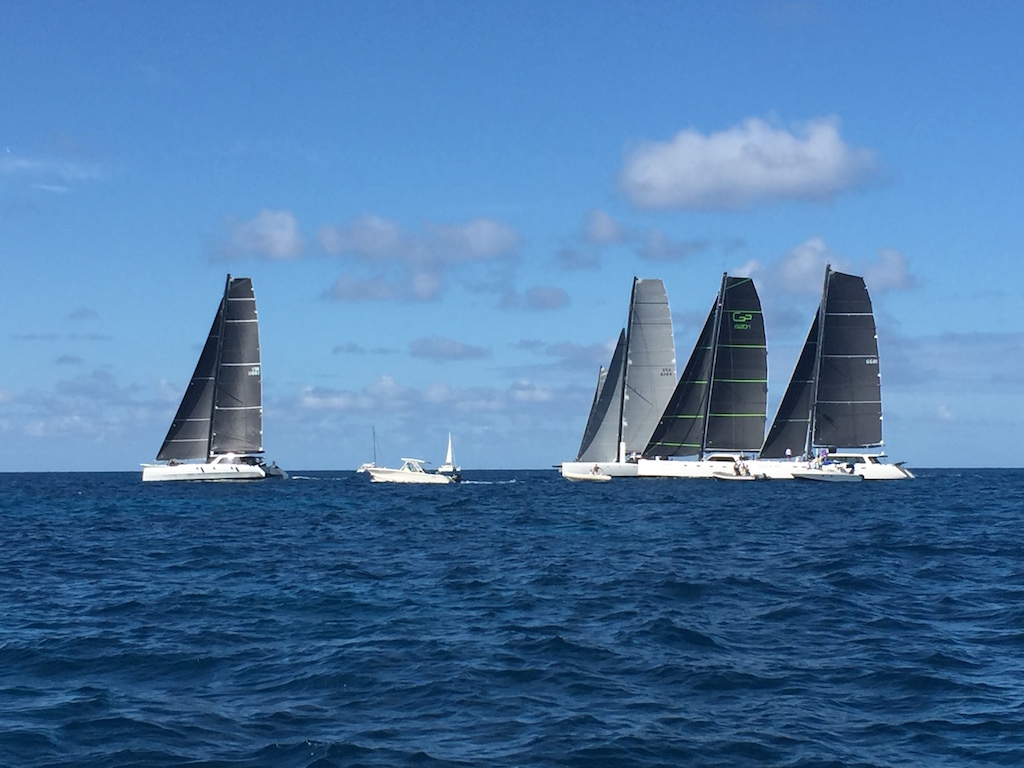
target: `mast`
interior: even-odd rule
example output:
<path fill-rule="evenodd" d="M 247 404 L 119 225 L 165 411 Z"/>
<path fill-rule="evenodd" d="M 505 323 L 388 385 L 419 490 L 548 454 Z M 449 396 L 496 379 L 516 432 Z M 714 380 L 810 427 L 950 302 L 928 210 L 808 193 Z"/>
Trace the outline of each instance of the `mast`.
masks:
<path fill-rule="evenodd" d="M 813 374 L 813 385 L 804 454 L 812 458 L 814 432 L 817 415 L 817 408 L 818 390 L 820 378 L 820 369 L 824 338 L 826 309 L 829 285 L 832 271 L 831 265 L 827 263 L 821 298 L 818 311 L 818 336 L 816 344 Z"/>
<path fill-rule="evenodd" d="M 705 400 L 700 449 L 697 460 L 703 459 L 705 451 L 713 390 L 714 377 L 719 349 L 718 350 L 722 312 L 727 279 L 727 273 L 723 273 L 722 281 L 715 307 L 715 314 L 712 333 L 711 344 L 712 355 L 707 393 Z"/>
<path fill-rule="evenodd" d="M 217 403 L 217 397 L 219 386 L 219 377 L 224 337 L 224 329 L 227 313 L 227 304 L 231 281 L 230 272 L 227 276 L 219 314 L 220 322 L 217 335 L 217 345 L 214 366 L 213 387 L 210 408 L 208 438 L 206 454 L 208 459 L 213 457 L 212 451 L 215 421 L 214 417 Z"/>
<path fill-rule="evenodd" d="M 634 306 L 636 295 L 637 277 L 634 276 L 632 285 L 630 302 L 626 328 L 625 345 L 625 353 L 623 365 L 623 374 L 622 387 L 619 401 L 618 424 L 616 447 L 616 461 L 622 463 L 625 459 L 625 447 L 623 441 L 623 419 L 627 394 L 627 386 L 630 361 L 630 340 L 632 333 Z"/>

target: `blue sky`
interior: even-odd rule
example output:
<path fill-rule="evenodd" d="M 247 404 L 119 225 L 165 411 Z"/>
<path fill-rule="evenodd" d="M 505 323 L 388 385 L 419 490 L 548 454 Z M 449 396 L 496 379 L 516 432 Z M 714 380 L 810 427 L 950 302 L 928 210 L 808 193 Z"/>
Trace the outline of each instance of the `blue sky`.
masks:
<path fill-rule="evenodd" d="M 349 469 L 370 458 L 375 427 L 383 462 L 410 455 L 440 463 L 448 431 L 465 468 L 543 468 L 576 456 L 599 365 L 606 364 L 625 317 L 633 275 L 664 279 L 674 316 L 678 365 L 684 365 L 724 272 L 754 275 L 767 317 L 771 419 L 817 304 L 825 262 L 867 278 L 878 319 L 886 451 L 913 466 L 1022 465 L 1024 354 L 1020 259 L 1024 244 L 1024 47 L 1024 5 L 1016 2 L 308 2 L 15 2 L 0 8 L 0 461 L 3 470 L 132 470 L 154 457 L 190 376 L 228 274 L 253 277 L 261 318 L 267 455 L 288 469 Z"/>

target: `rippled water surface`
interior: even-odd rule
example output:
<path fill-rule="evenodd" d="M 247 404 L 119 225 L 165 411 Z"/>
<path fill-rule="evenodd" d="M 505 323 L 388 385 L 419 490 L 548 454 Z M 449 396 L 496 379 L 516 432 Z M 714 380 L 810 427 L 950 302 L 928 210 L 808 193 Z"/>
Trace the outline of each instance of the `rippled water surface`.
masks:
<path fill-rule="evenodd" d="M 922 471 L 916 481 L 851 485 L 620 480 L 604 484 L 569 484 L 552 472 L 468 472 L 461 487 L 376 486 L 356 473 L 310 473 L 285 482 L 142 485 L 137 474 L 0 474 L 0 766 L 947 766 L 1024 765 L 1024 471 Z"/>

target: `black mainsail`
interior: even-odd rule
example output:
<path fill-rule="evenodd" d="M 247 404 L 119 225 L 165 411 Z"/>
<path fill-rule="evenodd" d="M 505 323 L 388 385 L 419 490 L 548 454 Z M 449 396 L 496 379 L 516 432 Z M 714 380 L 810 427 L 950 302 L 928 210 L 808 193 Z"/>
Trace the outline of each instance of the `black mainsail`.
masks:
<path fill-rule="evenodd" d="M 761 458 L 783 458 L 787 448 L 794 454 L 800 452 L 808 456 L 817 448 L 864 448 L 882 446 L 882 417 L 877 335 L 870 298 L 863 277 L 837 272 L 827 265 L 821 302 L 790 382 L 761 451 Z"/>
<path fill-rule="evenodd" d="M 250 278 L 233 278 L 228 275 L 222 300 L 191 380 L 157 457 L 161 461 L 207 459 L 220 454 L 256 455 L 262 453 L 262 383 L 258 323 L 255 298 Z"/>
<path fill-rule="evenodd" d="M 752 279 L 723 275 L 722 284 L 695 347 L 665 411 L 644 453 L 644 458 L 701 457 L 707 452 L 754 452 L 760 447 L 764 431 L 767 394 L 767 355 L 764 325 L 760 302 Z"/>
<path fill-rule="evenodd" d="M 603 375 L 599 373 L 598 384 L 577 458 L 581 462 L 620 462 L 631 453 L 639 453 L 647 443 L 673 390 L 676 372 L 675 352 L 671 318 L 666 291 L 662 280 L 634 278 L 626 327 L 620 334 L 610 365 Z"/>

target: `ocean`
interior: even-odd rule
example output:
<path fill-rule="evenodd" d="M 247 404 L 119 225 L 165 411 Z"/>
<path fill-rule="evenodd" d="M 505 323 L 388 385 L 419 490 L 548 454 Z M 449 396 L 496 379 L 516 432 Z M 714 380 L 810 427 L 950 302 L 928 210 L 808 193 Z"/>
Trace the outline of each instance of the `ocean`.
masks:
<path fill-rule="evenodd" d="M 367 476 L 349 472 L 298 473 L 291 480 L 232 484 L 142 484 L 138 473 L 0 474 L 0 765 L 7 766 L 995 766 L 1024 766 L 1024 470 L 924 470 L 915 481 L 841 485 L 792 482 L 741 483 L 625 479 L 603 484 L 571 484 L 551 471 L 465 472 L 466 483 L 445 487 L 372 485 Z"/>

